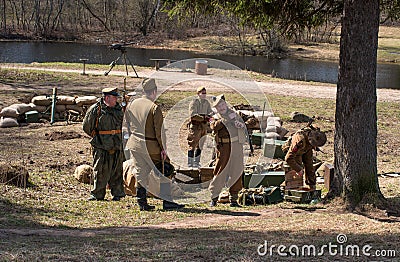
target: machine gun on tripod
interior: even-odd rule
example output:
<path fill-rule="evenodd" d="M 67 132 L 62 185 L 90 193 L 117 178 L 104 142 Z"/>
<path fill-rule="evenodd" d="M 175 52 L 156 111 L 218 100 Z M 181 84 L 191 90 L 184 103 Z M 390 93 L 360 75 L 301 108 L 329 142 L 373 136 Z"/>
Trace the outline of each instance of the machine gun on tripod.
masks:
<path fill-rule="evenodd" d="M 109 46 L 109 49 L 114 50 L 119 50 L 122 54 L 116 59 L 111 62 L 109 70 L 104 73 L 105 76 L 107 76 L 115 66 L 121 57 L 122 57 L 123 61 L 125 67 L 126 75 L 124 79 L 123 94 L 123 98 L 122 107 L 124 111 L 127 105 L 128 100 L 127 102 L 126 80 L 129 75 L 127 60 L 134 71 L 137 78 L 139 77 L 131 61 L 127 55 L 126 45 L 127 46 L 133 44 L 131 43 L 126 43 L 120 44 L 122 43 L 117 43 Z"/>
<path fill-rule="evenodd" d="M 139 77 L 131 61 L 127 55 L 127 52 L 126 47 L 134 43 L 126 43 L 120 44 L 122 43 L 117 43 L 109 46 L 109 49 L 114 50 L 119 50 L 121 53 L 119 57 L 118 57 L 110 63 L 110 66 L 109 70 L 104 73 L 105 76 L 107 76 L 115 66 L 121 57 L 122 57 L 124 65 L 125 65 L 126 75 L 127 77 L 129 74 L 127 60 L 132 68 L 135 73 L 136 77 Z"/>

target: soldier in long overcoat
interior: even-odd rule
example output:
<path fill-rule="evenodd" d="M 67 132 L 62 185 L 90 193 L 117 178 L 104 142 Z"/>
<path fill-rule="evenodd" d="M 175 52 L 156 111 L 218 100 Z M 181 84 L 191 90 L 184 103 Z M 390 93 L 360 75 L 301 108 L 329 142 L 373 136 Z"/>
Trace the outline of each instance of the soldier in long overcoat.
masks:
<path fill-rule="evenodd" d="M 135 172 L 137 193 L 137 199 L 140 209 L 146 211 L 154 209 L 155 207 L 147 203 L 147 189 L 158 188 L 152 192 L 162 198 L 168 198 L 163 201 L 163 209 L 167 210 L 181 208 L 185 206 L 171 201 L 170 183 L 162 183 L 163 179 L 157 180 L 151 180 L 150 172 L 156 172 L 156 165 L 162 164 L 166 161 L 169 162 L 166 149 L 163 143 L 165 140 L 165 133 L 162 129 L 163 123 L 163 117 L 161 109 L 158 105 L 154 103 L 157 96 L 157 86 L 153 78 L 143 80 L 142 87 L 145 95 L 135 100 L 128 104 L 125 117 L 130 129 L 130 135 L 125 148 L 130 151 Z"/>

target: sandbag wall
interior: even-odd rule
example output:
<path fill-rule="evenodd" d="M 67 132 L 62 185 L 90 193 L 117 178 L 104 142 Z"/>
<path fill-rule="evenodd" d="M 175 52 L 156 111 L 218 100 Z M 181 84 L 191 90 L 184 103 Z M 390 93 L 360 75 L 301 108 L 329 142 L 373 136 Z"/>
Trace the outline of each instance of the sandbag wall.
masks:
<path fill-rule="evenodd" d="M 37 112 L 38 114 L 38 119 L 45 119 L 49 120 L 51 116 L 52 98 L 47 96 L 34 96 L 29 104 L 23 103 L 11 105 L 2 109 L 0 113 L 0 128 L 13 127 L 19 126 L 19 123 L 29 122 L 27 116 Z M 85 96 L 79 97 L 65 96 L 59 95 L 57 99 L 55 110 L 55 121 L 66 120 L 69 115 L 85 116 L 84 115 L 88 107 L 97 102 L 97 96 Z"/>
<path fill-rule="evenodd" d="M 289 131 L 286 129 L 282 127 L 282 122 L 280 118 L 281 117 L 277 117 L 271 116 L 267 118 L 267 125 L 265 129 L 265 138 L 269 139 L 282 140 L 283 140 L 285 136 Z"/>

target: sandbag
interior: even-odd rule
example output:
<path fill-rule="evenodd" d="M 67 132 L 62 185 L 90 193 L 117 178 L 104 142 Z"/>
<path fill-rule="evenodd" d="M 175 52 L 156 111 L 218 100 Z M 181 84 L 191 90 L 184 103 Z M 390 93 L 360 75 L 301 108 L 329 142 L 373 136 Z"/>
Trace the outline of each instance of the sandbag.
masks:
<path fill-rule="evenodd" d="M 25 114 L 25 113 L 34 109 L 32 108 L 31 104 L 28 104 L 22 103 L 20 104 L 13 104 L 8 107 L 13 108 L 17 110 L 19 116 L 20 115 Z"/>
<path fill-rule="evenodd" d="M 61 104 L 56 104 L 56 108 L 55 106 L 56 112 L 62 113 L 66 111 L 66 106 Z"/>
<path fill-rule="evenodd" d="M 73 105 L 66 105 L 66 110 L 72 110 L 77 112 L 82 113 L 84 112 L 83 108 L 75 104 Z"/>
<path fill-rule="evenodd" d="M 41 113 L 46 111 L 49 107 L 48 106 L 44 106 L 36 105 L 32 103 L 30 103 L 30 104 L 32 108 L 32 110 L 34 110 Z M 49 111 L 50 113 L 50 110 Z"/>
<path fill-rule="evenodd" d="M 69 96 L 57 96 L 57 104 L 62 105 L 74 105 L 75 103 L 75 97 Z"/>
<path fill-rule="evenodd" d="M 266 132 L 265 134 L 265 138 L 268 139 L 275 139 L 275 140 L 280 138 L 280 135 L 278 133 L 274 132 Z"/>
<path fill-rule="evenodd" d="M 87 184 L 90 184 L 92 176 L 93 176 L 93 169 L 90 165 L 84 164 L 77 167 L 76 168 L 73 175 L 79 182 Z"/>
<path fill-rule="evenodd" d="M 19 115 L 18 111 L 17 110 L 17 109 L 10 107 L 6 107 L 2 109 L 0 113 L 0 116 L 5 117 L 17 118 Z"/>
<path fill-rule="evenodd" d="M 75 100 L 76 104 L 79 106 L 87 105 L 91 105 L 95 103 L 96 103 L 98 98 L 95 96 L 84 96 L 82 97 L 77 97 Z"/>
<path fill-rule="evenodd" d="M 18 122 L 16 118 L 8 117 L 1 117 L 0 122 L 0 128 L 19 127 L 17 126 L 19 126 Z"/>
<path fill-rule="evenodd" d="M 266 129 L 266 133 L 272 132 L 277 133 L 278 129 L 279 128 L 273 125 L 268 125 Z"/>
<path fill-rule="evenodd" d="M 136 186 L 135 188 L 136 181 L 134 171 L 134 166 L 131 164 L 134 162 L 130 159 L 126 161 L 124 161 L 123 166 L 123 172 L 124 188 L 125 194 L 128 195 L 132 196 L 136 196 Z"/>
<path fill-rule="evenodd" d="M 269 117 L 273 116 L 273 113 L 268 111 L 255 111 L 251 113 L 261 122 L 266 122 Z"/>
<path fill-rule="evenodd" d="M 267 120 L 267 126 L 272 126 L 281 127 L 282 123 L 281 119 L 279 118 L 281 117 L 276 117 L 270 116 L 272 117 L 268 117 Z"/>
<path fill-rule="evenodd" d="M 36 96 L 32 98 L 31 102 L 36 105 L 44 106 L 48 106 L 52 104 L 51 98 L 49 97 L 47 97 L 42 95 L 40 96 Z"/>

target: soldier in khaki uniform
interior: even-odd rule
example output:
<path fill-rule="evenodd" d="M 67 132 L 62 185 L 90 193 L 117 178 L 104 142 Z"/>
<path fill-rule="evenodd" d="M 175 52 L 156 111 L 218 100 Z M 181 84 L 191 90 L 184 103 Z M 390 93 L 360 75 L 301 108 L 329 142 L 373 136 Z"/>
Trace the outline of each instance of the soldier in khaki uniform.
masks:
<path fill-rule="evenodd" d="M 190 103 L 189 108 L 190 122 L 188 126 L 189 127 L 187 139 L 189 147 L 188 154 L 188 167 L 200 167 L 200 158 L 201 152 L 204 142 L 201 138 L 207 134 L 208 122 L 210 118 L 213 113 L 210 102 L 206 98 L 206 87 L 200 87 L 196 89 L 198 97 Z"/>
<path fill-rule="evenodd" d="M 85 133 L 92 137 L 90 143 L 93 149 L 94 186 L 91 192 L 91 197 L 87 200 L 104 200 L 107 183 L 109 186 L 113 197 L 112 200 L 116 201 L 125 196 L 123 188 L 123 179 L 122 175 L 124 156 L 122 149 L 122 138 L 121 131 L 124 112 L 117 101 L 119 94 L 116 88 L 106 88 L 102 90 L 103 96 L 98 102 L 90 107 L 87 112 L 83 121 L 83 129 Z"/>
<path fill-rule="evenodd" d="M 302 177 L 305 172 L 306 183 L 310 188 L 311 190 L 315 190 L 316 186 L 316 177 L 313 165 L 313 154 L 312 150 L 322 146 L 326 143 L 327 139 L 325 134 L 318 129 L 311 126 L 302 129 L 296 132 L 292 137 L 290 142 L 289 149 L 285 157 L 286 163 Z M 304 172 L 303 169 L 303 164 L 304 166 Z"/>
<path fill-rule="evenodd" d="M 215 136 L 216 148 L 216 159 L 214 173 L 214 177 L 210 184 L 209 189 L 211 192 L 211 201 L 210 206 L 216 206 L 219 194 L 224 186 L 228 186 L 230 195 L 229 198 L 231 207 L 239 207 L 237 201 L 238 197 L 238 193 L 242 188 L 242 175 L 244 168 L 244 164 L 243 145 L 246 140 L 246 128 L 244 123 L 240 116 L 233 110 L 227 107 L 223 94 L 214 98 L 213 107 L 215 107 L 218 113 L 216 119 L 211 124 L 211 128 Z"/>
<path fill-rule="evenodd" d="M 140 210 L 151 210 L 156 207 L 148 204 L 146 195 L 148 188 L 157 187 L 165 191 L 162 187 L 169 186 L 165 184 L 153 185 L 158 181 L 151 181 L 150 176 L 150 172 L 156 168 L 154 166 L 169 160 L 167 156 L 166 150 L 163 145 L 163 141 L 165 141 L 164 133 L 162 129 L 163 117 L 161 110 L 154 102 L 157 96 L 157 87 L 154 79 L 145 79 L 142 83 L 143 90 L 146 95 L 133 101 L 128 106 L 126 112 L 126 119 L 129 124 L 130 132 L 130 136 L 127 142 L 126 148 L 130 150 L 131 155 L 136 177 L 137 199 Z M 167 210 L 181 208 L 184 206 L 164 199 L 163 204 L 163 209 Z M 161 193 L 161 197 L 166 194 Z M 160 192 L 151 192 L 155 194 Z"/>

